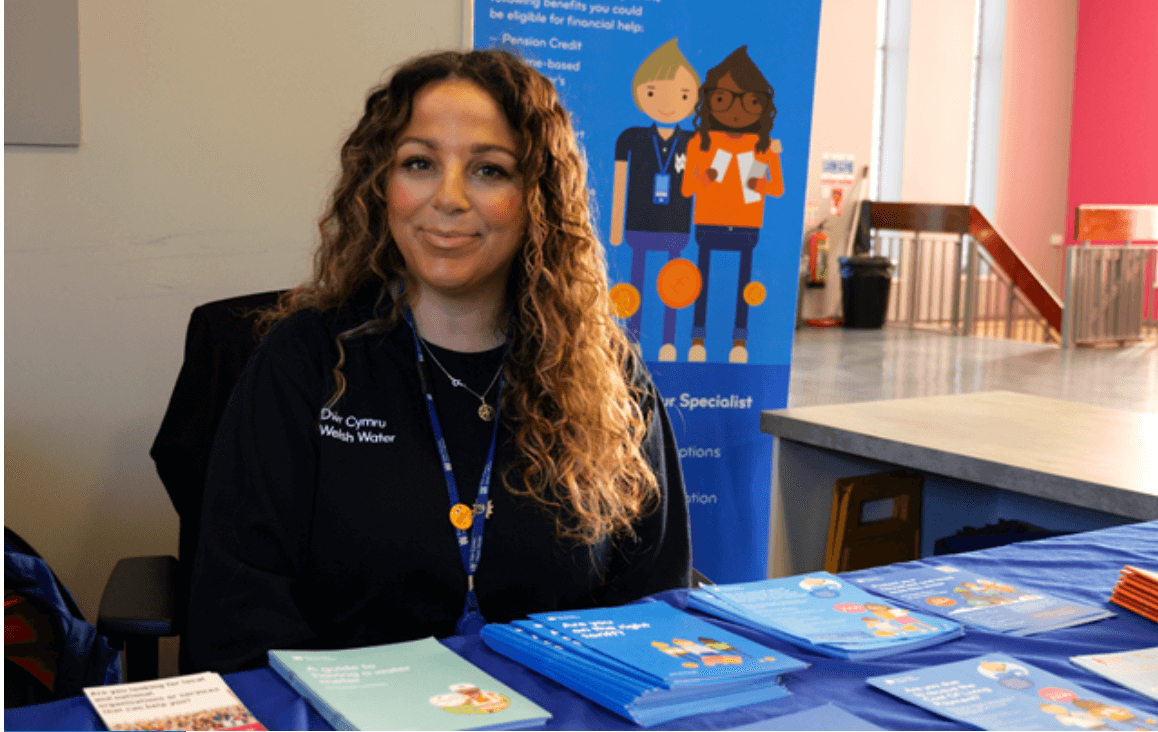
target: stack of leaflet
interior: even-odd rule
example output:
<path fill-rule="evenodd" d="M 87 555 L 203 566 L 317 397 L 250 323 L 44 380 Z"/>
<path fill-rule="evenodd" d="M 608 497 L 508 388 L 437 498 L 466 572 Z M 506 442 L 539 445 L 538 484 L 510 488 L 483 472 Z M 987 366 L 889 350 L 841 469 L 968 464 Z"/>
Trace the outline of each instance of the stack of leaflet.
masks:
<path fill-rule="evenodd" d="M 1105 609 L 1051 596 L 1029 588 L 1016 586 L 1001 577 L 983 576 L 947 565 L 902 564 L 874 571 L 870 576 L 854 579 L 859 585 L 877 593 L 914 607 L 926 608 L 928 612 L 987 630 L 1017 636 L 1025 636 L 1100 620 L 1115 615 Z"/>
<path fill-rule="evenodd" d="M 488 647 L 546 676 L 639 725 L 650 726 L 685 716 L 729 709 L 789 695 L 779 682 L 781 674 L 802 670 L 809 665 L 655 600 L 623 607 L 534 614 L 531 620 L 486 625 L 480 633 Z"/>
<path fill-rule="evenodd" d="M 1119 579 L 1113 590 L 1109 601 L 1158 623 L 1158 573 L 1127 565 L 1121 570 Z"/>
<path fill-rule="evenodd" d="M 736 584 L 706 586 L 689 594 L 689 607 L 763 632 L 805 649 L 830 657 L 855 660 L 873 659 L 938 644 L 962 636 L 964 631 L 959 623 L 896 607 L 824 571 L 791 577 Z"/>
<path fill-rule="evenodd" d="M 937 666 L 913 669 L 889 675 L 867 678 L 867 683 L 898 698 L 960 723 L 984 730 L 1059 730 L 1073 727 L 1090 730 L 1154 730 L 1158 724 L 1154 715 L 1085 689 L 1067 678 L 1056 676 L 1017 658 L 995 653 Z"/>

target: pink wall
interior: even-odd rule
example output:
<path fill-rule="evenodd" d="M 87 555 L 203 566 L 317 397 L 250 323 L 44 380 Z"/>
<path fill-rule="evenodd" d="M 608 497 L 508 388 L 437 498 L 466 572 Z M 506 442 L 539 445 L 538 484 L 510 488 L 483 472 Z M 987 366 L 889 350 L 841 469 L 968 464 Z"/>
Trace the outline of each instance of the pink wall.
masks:
<path fill-rule="evenodd" d="M 1073 243 L 1073 210 L 1081 204 L 1158 204 L 1158 3 L 1153 0 L 1081 0 L 1079 7 L 1068 181 L 1066 243 Z"/>
<path fill-rule="evenodd" d="M 1064 261 L 1061 250 L 1050 245 L 1050 236 L 1065 232 L 1069 149 L 1071 137 L 1070 116 L 1073 105 L 1074 61 L 1078 16 L 1078 0 L 1008 0 L 1006 8 L 997 189 L 993 223 L 1027 262 L 1059 296 L 1063 291 Z"/>

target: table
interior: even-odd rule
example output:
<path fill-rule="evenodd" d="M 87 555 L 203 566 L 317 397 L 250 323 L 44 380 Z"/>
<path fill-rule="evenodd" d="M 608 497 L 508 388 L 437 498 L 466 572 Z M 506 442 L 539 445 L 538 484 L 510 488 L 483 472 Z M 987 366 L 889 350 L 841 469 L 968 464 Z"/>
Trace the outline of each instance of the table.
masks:
<path fill-rule="evenodd" d="M 933 647 L 874 661 L 849 662 L 816 655 L 724 621 L 712 621 L 812 664 L 810 668 L 784 678 L 791 697 L 721 713 L 684 718 L 651 729 L 725 729 L 834 702 L 865 720 L 888 729 L 960 729 L 956 724 L 893 698 L 863 683 L 866 677 L 961 660 L 996 651 L 1007 653 L 1106 696 L 1156 715 L 1158 703 L 1069 664 L 1071 655 L 1127 650 L 1158 645 L 1158 625 L 1106 602 L 1124 564 L 1158 568 L 1158 520 L 956 555 L 948 561 L 963 569 L 981 571 L 1017 585 L 1113 610 L 1117 617 L 1022 639 L 968 628 L 963 638 Z M 548 729 L 639 729 L 631 724 L 566 689 L 487 649 L 476 635 L 445 639 L 444 644 L 553 713 Z M 269 729 L 331 729 L 302 698 L 268 668 L 226 675 L 225 679 L 240 698 Z M 83 696 L 42 705 L 5 711 L 5 729 L 60 729 L 89 730 L 104 729 Z M 655 597 L 681 607 L 686 604 L 687 591 L 669 591 Z M 880 570 L 871 569 L 842 575 L 849 578 L 869 576 Z"/>
<path fill-rule="evenodd" d="M 1002 518 L 1023 520 L 1055 531 L 1085 531 L 1141 520 L 1158 519 L 1158 462 L 1151 457 L 1158 442 L 1158 415 L 1135 413 L 1011 392 L 997 391 L 763 411 L 760 429 L 775 436 L 773 465 L 768 576 L 777 577 L 823 569 L 833 486 L 835 479 L 904 468 L 925 474 L 921 557 L 933 554 L 933 542 L 967 525 L 982 526 Z"/>

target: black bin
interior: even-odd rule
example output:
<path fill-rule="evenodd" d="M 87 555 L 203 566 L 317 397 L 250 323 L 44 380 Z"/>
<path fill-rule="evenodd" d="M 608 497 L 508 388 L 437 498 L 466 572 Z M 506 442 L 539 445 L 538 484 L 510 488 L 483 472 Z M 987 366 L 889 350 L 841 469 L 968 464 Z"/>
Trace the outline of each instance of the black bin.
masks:
<path fill-rule="evenodd" d="M 843 315 L 844 326 L 851 328 L 882 328 L 885 321 L 892 273 L 894 265 L 887 257 L 871 256 L 854 256 L 839 258 L 841 276 Z"/>

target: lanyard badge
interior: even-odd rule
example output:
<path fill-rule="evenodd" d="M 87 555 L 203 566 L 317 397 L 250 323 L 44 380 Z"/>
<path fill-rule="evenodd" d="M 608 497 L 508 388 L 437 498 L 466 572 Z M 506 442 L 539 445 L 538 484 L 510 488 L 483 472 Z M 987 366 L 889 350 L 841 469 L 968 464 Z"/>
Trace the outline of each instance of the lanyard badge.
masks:
<path fill-rule="evenodd" d="M 467 575 L 467 591 L 462 614 L 456 624 L 456 633 L 461 635 L 478 633 L 486 623 L 481 613 L 474 585 L 474 578 L 481 556 L 488 498 L 499 422 L 497 400 L 491 440 L 473 508 L 461 502 L 449 455 L 435 406 L 424 357 L 411 313 L 407 309 L 403 314 L 411 329 L 417 354 L 418 370 L 430 421 L 444 474 L 450 506 L 449 518 L 454 530 L 464 569 Z M 499 377 L 497 399 L 501 399 L 503 379 Z"/>
<path fill-rule="evenodd" d="M 657 164 L 659 172 L 654 175 L 653 193 L 653 204 L 665 205 L 670 202 L 671 175 L 667 172 L 673 159 L 678 142 L 678 135 L 679 129 L 677 125 L 671 139 L 672 145 L 665 160 L 661 155 L 658 132 L 653 132 L 652 140 L 655 151 Z"/>

